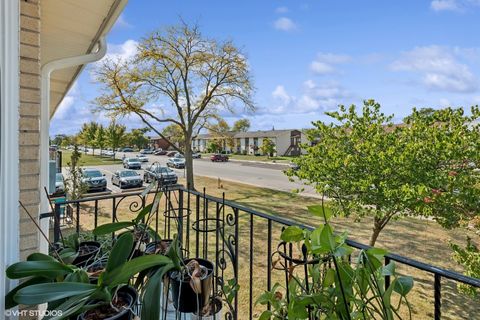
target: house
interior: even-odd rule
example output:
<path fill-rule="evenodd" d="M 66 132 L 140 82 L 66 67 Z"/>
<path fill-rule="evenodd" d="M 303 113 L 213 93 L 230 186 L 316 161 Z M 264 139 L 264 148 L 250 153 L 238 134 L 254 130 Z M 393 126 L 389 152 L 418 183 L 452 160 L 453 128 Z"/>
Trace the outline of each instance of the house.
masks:
<path fill-rule="evenodd" d="M 0 118 L 0 241 L 0 296 L 4 296 L 16 283 L 5 278 L 5 268 L 12 263 L 21 260 L 31 253 L 37 251 L 47 252 L 47 244 L 33 222 L 19 206 L 19 200 L 24 204 L 32 216 L 48 235 L 48 219 L 39 219 L 40 213 L 51 211 L 43 187 L 49 185 L 49 122 L 61 102 L 87 63 L 98 60 L 106 54 L 106 37 L 125 6 L 128 0 L 41 0 L 9 0 L 0 2 L 0 97 L 1 101 Z M 3 297 L 0 301 L 0 311 L 3 317 L 4 303 Z"/>
<path fill-rule="evenodd" d="M 155 137 L 153 137 L 149 138 L 149 144 L 150 148 L 154 149 L 158 149 L 167 150 L 171 148 L 171 143 L 166 139 L 159 136 Z"/>
<path fill-rule="evenodd" d="M 233 132 L 228 134 L 228 137 L 224 138 L 222 142 L 224 151 L 241 154 L 249 154 L 253 155 L 261 153 L 260 149 L 264 139 L 269 139 L 274 143 L 277 155 L 299 155 L 301 152 L 300 145 L 304 139 L 304 135 L 301 130 L 292 129 L 290 130 L 273 130 L 263 131 Z M 199 152 L 207 152 L 209 141 L 219 140 L 218 135 L 204 134 L 199 134 L 192 142 L 192 149 Z"/>

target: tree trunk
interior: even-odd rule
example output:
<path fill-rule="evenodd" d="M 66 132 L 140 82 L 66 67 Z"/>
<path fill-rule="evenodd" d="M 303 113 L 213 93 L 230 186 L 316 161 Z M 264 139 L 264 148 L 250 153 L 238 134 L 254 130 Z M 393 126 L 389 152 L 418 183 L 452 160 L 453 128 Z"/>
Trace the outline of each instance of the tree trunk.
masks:
<path fill-rule="evenodd" d="M 192 156 L 191 139 L 187 138 L 185 142 L 184 153 L 185 160 L 186 178 L 186 186 L 188 190 L 195 190 L 194 185 L 193 161 Z"/>
<path fill-rule="evenodd" d="M 383 228 L 382 225 L 382 219 L 377 217 L 374 217 L 374 226 L 372 230 L 372 233 L 370 238 L 369 243 L 370 246 L 374 246 L 376 242 L 379 235 Z"/>

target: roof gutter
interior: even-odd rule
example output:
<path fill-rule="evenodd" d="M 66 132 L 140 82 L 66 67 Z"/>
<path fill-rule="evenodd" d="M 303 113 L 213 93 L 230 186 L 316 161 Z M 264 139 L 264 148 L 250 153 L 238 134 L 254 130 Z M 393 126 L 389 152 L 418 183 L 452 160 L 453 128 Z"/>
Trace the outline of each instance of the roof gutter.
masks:
<path fill-rule="evenodd" d="M 40 186 L 49 186 L 49 137 L 50 115 L 49 107 L 50 105 L 50 79 L 52 72 L 61 69 L 84 65 L 93 62 L 97 61 L 104 57 L 107 51 L 107 45 L 105 35 L 99 38 L 97 51 L 92 53 L 55 60 L 47 63 L 41 68 L 41 101 L 40 124 Z M 40 212 L 43 213 L 49 211 L 49 205 L 48 200 L 43 196 L 41 197 Z M 43 219 L 41 222 L 41 226 L 44 232 L 48 235 L 48 219 Z M 45 241 L 40 241 L 40 251 L 47 250 Z M 49 190 L 50 194 L 53 190 Z"/>

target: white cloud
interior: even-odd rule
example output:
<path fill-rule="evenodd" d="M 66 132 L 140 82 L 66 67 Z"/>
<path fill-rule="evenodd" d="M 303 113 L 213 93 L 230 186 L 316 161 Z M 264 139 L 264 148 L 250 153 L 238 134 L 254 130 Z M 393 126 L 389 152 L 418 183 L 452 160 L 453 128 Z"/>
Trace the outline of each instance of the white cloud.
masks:
<path fill-rule="evenodd" d="M 319 85 L 312 80 L 304 81 L 302 93 L 299 98 L 289 95 L 283 85 L 278 85 L 272 93 L 274 105 L 268 109 L 264 110 L 265 113 L 278 114 L 288 113 L 289 114 L 304 114 L 309 113 L 322 112 L 334 109 L 340 104 L 345 103 L 345 99 L 350 98 L 351 94 L 346 90 L 337 82 L 331 82 L 323 83 Z"/>
<path fill-rule="evenodd" d="M 430 5 L 432 10 L 437 11 L 457 11 L 460 9 L 456 0 L 433 0 Z"/>
<path fill-rule="evenodd" d="M 340 54 L 324 53 L 319 53 L 316 59 L 311 63 L 310 68 L 314 73 L 323 75 L 324 74 L 328 74 L 336 72 L 335 65 L 342 64 L 349 62 L 352 59 L 347 55 Z"/>
<path fill-rule="evenodd" d="M 274 22 L 274 25 L 275 29 L 283 31 L 292 31 L 296 29 L 297 27 L 295 23 L 290 19 L 285 17 L 281 17 Z"/>
<path fill-rule="evenodd" d="M 437 46 L 429 46 L 425 47 L 417 47 L 410 51 L 402 53 L 401 58 L 393 62 L 391 66 L 392 70 L 397 71 L 410 71 L 421 75 L 422 81 L 425 86 L 430 89 L 435 90 L 455 92 L 471 92 L 476 91 L 478 86 L 477 79 L 470 69 L 469 66 L 461 61 L 461 56 L 450 48 Z"/>
<path fill-rule="evenodd" d="M 275 11 L 276 13 L 283 14 L 288 12 L 289 11 L 287 7 L 286 6 L 282 6 L 275 9 Z"/>
<path fill-rule="evenodd" d="M 438 12 L 441 11 L 452 11 L 463 12 L 471 8 L 480 6 L 480 0 L 433 0 L 430 4 L 431 9 Z"/>
<path fill-rule="evenodd" d="M 106 55 L 104 59 L 119 60 L 117 59 L 123 60 L 127 60 L 131 58 L 137 53 L 138 49 L 138 42 L 134 40 L 130 39 L 123 42 L 125 43 L 119 44 L 108 44 L 108 50 Z"/>

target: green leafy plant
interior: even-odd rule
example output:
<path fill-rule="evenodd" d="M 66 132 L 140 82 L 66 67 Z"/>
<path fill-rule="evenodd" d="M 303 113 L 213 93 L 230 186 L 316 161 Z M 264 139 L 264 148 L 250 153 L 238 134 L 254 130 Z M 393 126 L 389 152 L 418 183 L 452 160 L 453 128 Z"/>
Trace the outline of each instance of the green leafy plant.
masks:
<path fill-rule="evenodd" d="M 312 231 L 302 229 L 296 226 L 289 226 L 282 232 L 281 237 L 282 242 L 278 248 L 293 246 L 300 253 L 298 258 L 288 256 L 287 250 L 277 252 L 283 256 L 275 262 L 276 269 L 286 259 L 291 262 L 281 265 L 287 275 L 288 281 L 284 287 L 278 283 L 273 286 L 272 290 L 263 293 L 257 301 L 258 304 L 271 306 L 271 310 L 266 310 L 261 314 L 260 319 L 388 319 L 400 318 L 399 311 L 405 304 L 410 313 L 410 306 L 406 297 L 413 286 L 413 278 L 397 275 L 393 261 L 384 267 L 382 262 L 387 251 L 376 248 L 372 248 L 360 251 L 354 263 L 349 262 L 349 256 L 353 254 L 353 249 L 346 244 L 347 233 L 336 235 L 328 222 L 329 218 L 329 211 L 324 210 L 324 206 L 312 206 L 307 209 L 314 215 L 324 217 L 325 223 Z M 392 277 L 392 283 L 385 289 L 384 276 Z"/>
<path fill-rule="evenodd" d="M 456 262 L 464 267 L 466 275 L 475 278 L 480 278 L 480 250 L 475 244 L 472 239 L 468 237 L 466 246 L 462 247 L 459 245 L 454 243 L 450 243 L 450 246 L 454 252 L 453 257 Z M 480 293 L 479 289 L 468 285 L 463 284 L 459 284 L 460 291 L 473 297 L 480 297 Z"/>
<path fill-rule="evenodd" d="M 119 237 L 112 249 L 104 271 L 100 275 L 97 284 L 91 284 L 87 274 L 84 270 L 60 263 L 51 257 L 42 255 L 36 254 L 37 260 L 22 262 L 10 266 L 7 270 L 7 276 L 12 279 L 28 278 L 28 285 L 22 284 L 20 288 L 15 288 L 11 294 L 15 303 L 29 305 L 35 305 L 49 302 L 49 306 L 62 311 L 58 319 L 67 319 L 71 316 L 104 305 L 111 304 L 115 298 L 118 290 L 129 282 L 133 276 L 147 269 L 155 267 L 168 269 L 173 263 L 168 257 L 157 255 L 144 256 L 129 260 L 129 254 L 133 247 L 133 235 L 128 232 Z M 64 281 L 52 282 L 51 280 L 61 276 Z M 145 304 L 143 308 L 148 312 L 149 305 Z M 153 304 L 151 308 L 157 308 Z"/>
<path fill-rule="evenodd" d="M 307 153 L 292 161 L 298 165 L 298 170 L 289 170 L 288 175 L 311 183 L 321 195 L 332 189 L 335 193 L 330 204 L 336 214 L 348 216 L 358 219 L 365 217 L 373 217 L 373 229 L 370 240 L 370 246 L 374 245 L 380 233 L 390 221 L 405 216 L 420 216 L 432 218 L 444 227 L 450 228 L 458 226 L 462 220 L 479 214 L 478 200 L 480 196 L 478 185 L 480 160 L 480 132 L 479 127 L 480 111 L 479 107 L 472 107 L 469 115 L 462 109 L 447 109 L 424 112 L 415 110 L 404 124 L 397 125 L 393 123 L 393 115 L 382 114 L 380 105 L 373 100 L 366 100 L 362 108 L 340 106 L 338 111 L 326 113 L 333 121 L 325 122 L 318 121 L 313 123 L 314 128 L 306 132 L 311 144 L 302 146 Z"/>

